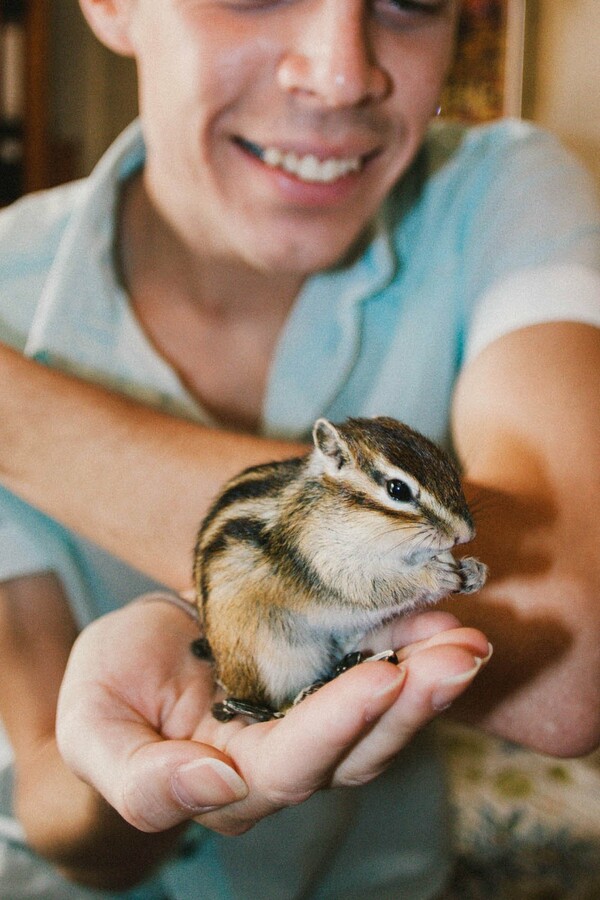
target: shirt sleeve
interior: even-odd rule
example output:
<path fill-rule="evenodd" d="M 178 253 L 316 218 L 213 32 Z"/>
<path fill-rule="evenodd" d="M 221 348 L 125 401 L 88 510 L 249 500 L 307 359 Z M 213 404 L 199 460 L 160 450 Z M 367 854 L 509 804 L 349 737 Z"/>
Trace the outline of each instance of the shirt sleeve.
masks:
<path fill-rule="evenodd" d="M 465 363 L 473 358 L 486 346 L 509 332 L 533 325 L 551 321 L 574 321 L 591 325 L 600 328 L 600 271 L 574 263 L 542 266 L 521 270 L 497 282 L 481 296 L 474 312 L 465 348 Z"/>
<path fill-rule="evenodd" d="M 481 180 L 478 201 L 472 208 L 465 231 L 465 301 L 467 308 L 466 358 L 470 359 L 489 342 L 512 330 L 546 321 L 576 321 L 600 326 L 600 212 L 595 185 L 587 172 L 556 138 L 524 123 L 513 123 L 503 128 L 504 142 L 497 141 L 485 164 L 474 168 Z"/>

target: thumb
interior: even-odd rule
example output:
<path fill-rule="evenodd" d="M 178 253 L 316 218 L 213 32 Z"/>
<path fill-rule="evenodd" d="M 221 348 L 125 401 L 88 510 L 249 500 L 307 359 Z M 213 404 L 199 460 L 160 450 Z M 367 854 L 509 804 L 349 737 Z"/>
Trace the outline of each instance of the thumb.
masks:
<path fill-rule="evenodd" d="M 169 829 L 202 813 L 215 809 L 246 797 L 248 788 L 227 757 L 214 747 L 192 740 L 167 740 L 155 731 L 149 723 L 133 713 L 126 704 L 115 711 L 115 699 L 108 703 L 108 712 L 103 713 L 92 703 L 65 704 L 64 691 L 59 701 L 56 732 L 58 748 L 67 766 L 102 795 L 127 822 L 142 831 L 155 832 Z"/>
<path fill-rule="evenodd" d="M 154 740 L 138 747 L 122 768 L 120 779 L 113 779 L 111 797 L 104 795 L 128 822 L 143 831 L 153 832 L 168 829 L 192 818 L 245 798 L 248 793 L 248 787 L 227 758 L 211 746 L 194 741 Z"/>

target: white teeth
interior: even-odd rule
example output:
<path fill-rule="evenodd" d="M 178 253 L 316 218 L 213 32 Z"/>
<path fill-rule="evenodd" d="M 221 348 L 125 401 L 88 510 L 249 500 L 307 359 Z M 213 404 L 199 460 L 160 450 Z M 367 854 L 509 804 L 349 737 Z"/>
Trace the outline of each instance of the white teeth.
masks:
<path fill-rule="evenodd" d="M 274 167 L 280 166 L 282 161 L 283 157 L 282 153 L 276 148 L 268 148 L 263 152 L 262 157 L 263 161 L 268 165 Z"/>
<path fill-rule="evenodd" d="M 280 168 L 306 182 L 330 183 L 352 172 L 358 171 L 362 165 L 359 157 L 344 159 L 336 159 L 332 158 L 321 161 L 315 156 L 311 154 L 300 157 L 292 152 L 284 153 L 275 147 L 268 147 L 262 153 L 262 159 L 265 164 L 271 167 Z"/>

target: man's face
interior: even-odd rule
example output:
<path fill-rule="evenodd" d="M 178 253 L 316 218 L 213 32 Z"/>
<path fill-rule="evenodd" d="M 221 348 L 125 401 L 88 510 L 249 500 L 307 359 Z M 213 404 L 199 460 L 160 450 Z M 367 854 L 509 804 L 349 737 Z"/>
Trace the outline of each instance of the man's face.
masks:
<path fill-rule="evenodd" d="M 435 108 L 451 57 L 457 6 L 455 0 L 207 0 L 123 0 L 130 5 L 129 37 L 138 62 L 141 110 L 148 149 L 145 183 L 163 215 L 195 251 L 231 261 L 242 261 L 264 271 L 305 275 L 336 263 L 360 236 L 388 191 L 413 158 Z"/>

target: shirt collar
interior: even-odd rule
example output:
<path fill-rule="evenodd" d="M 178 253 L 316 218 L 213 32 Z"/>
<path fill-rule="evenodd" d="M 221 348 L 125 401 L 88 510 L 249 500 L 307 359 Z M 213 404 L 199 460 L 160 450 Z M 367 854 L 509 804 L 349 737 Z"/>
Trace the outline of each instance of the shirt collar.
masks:
<path fill-rule="evenodd" d="M 26 353 L 43 362 L 111 387 L 172 412 L 205 421 L 210 419 L 185 388 L 174 370 L 156 351 L 139 325 L 117 276 L 114 257 L 115 226 L 121 186 L 126 179 L 144 164 L 145 150 L 140 124 L 136 121 L 129 126 L 105 154 L 89 177 L 81 182 L 79 193 L 41 296 L 26 347 Z"/>
<path fill-rule="evenodd" d="M 37 358 L 59 359 L 69 368 L 85 369 L 87 364 L 97 364 L 99 342 L 107 349 L 112 342 L 111 337 L 116 311 L 114 303 L 107 305 L 107 298 L 118 293 L 113 257 L 114 225 L 120 185 L 123 179 L 144 161 L 144 145 L 137 121 L 127 129 L 104 156 L 91 175 L 80 184 L 80 190 L 44 287 L 28 339 L 26 353 Z"/>
<path fill-rule="evenodd" d="M 120 136 L 83 183 L 40 300 L 26 348 L 26 354 L 75 373 L 102 381 L 167 406 L 174 396 L 181 412 L 196 418 L 208 419 L 181 384 L 174 370 L 155 352 L 137 323 L 116 276 L 113 254 L 116 207 L 121 183 L 143 164 L 145 152 L 140 124 L 136 121 Z M 306 282 L 286 322 L 273 359 L 263 410 L 263 432 L 295 437 L 308 433 L 314 419 L 326 409 L 350 374 L 360 352 L 361 310 L 364 303 L 377 297 L 393 279 L 399 265 L 387 208 L 385 204 L 375 220 L 367 246 L 353 261 L 311 277 Z"/>
<path fill-rule="evenodd" d="M 380 297 L 393 279 L 398 269 L 398 261 L 387 209 L 384 205 L 374 224 L 366 249 L 349 265 L 337 267 L 314 276 L 306 282 L 292 309 L 279 340 L 270 371 L 264 407 L 263 429 L 266 434 L 300 439 L 308 434 L 315 419 L 326 411 L 348 379 L 358 359 L 361 350 L 362 312 L 365 304 Z"/>

